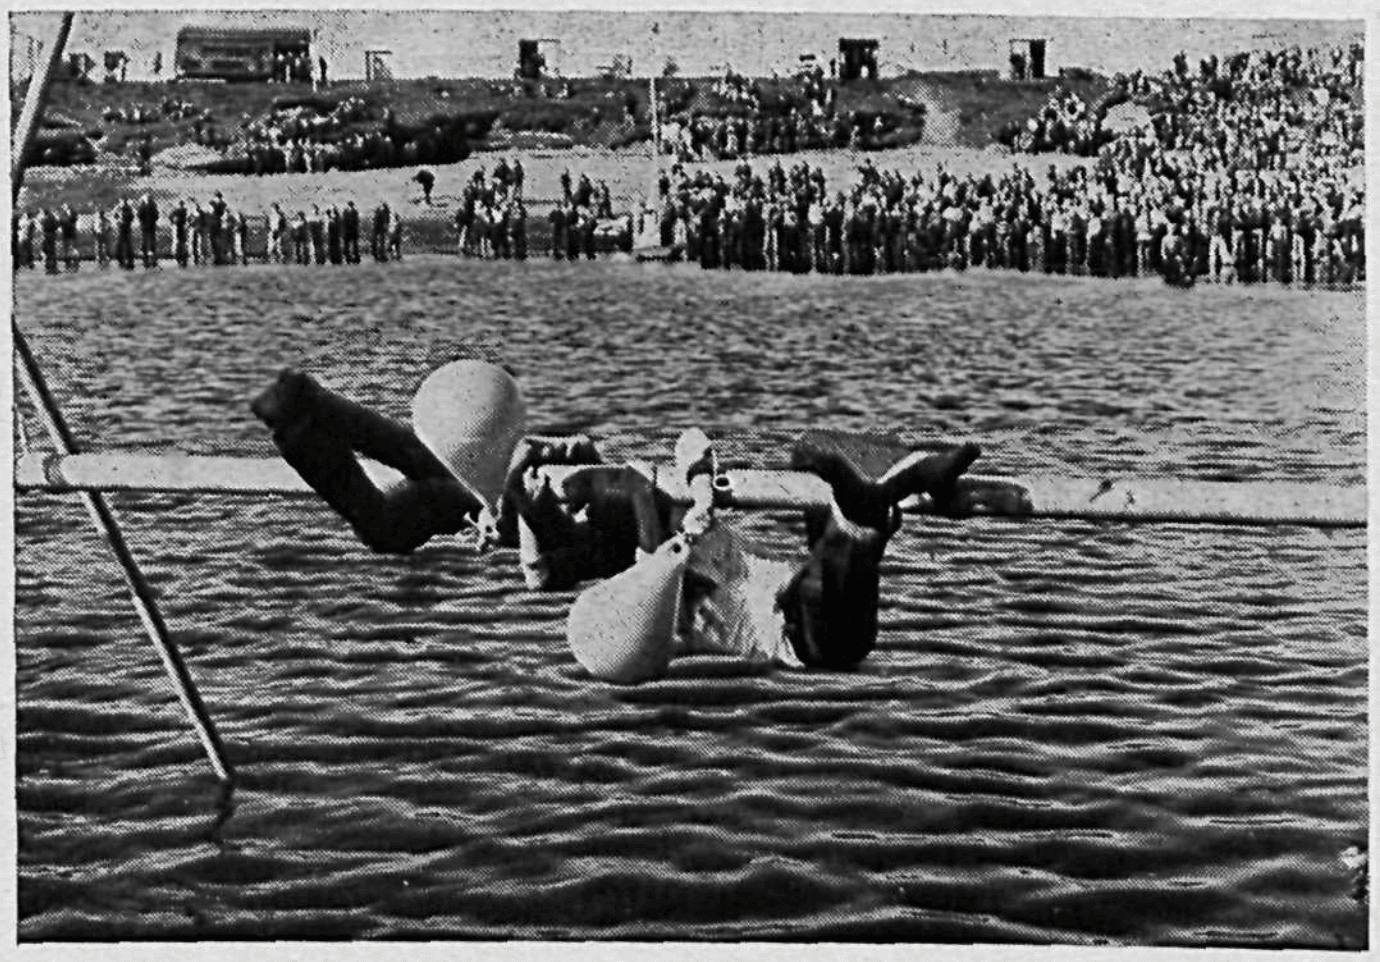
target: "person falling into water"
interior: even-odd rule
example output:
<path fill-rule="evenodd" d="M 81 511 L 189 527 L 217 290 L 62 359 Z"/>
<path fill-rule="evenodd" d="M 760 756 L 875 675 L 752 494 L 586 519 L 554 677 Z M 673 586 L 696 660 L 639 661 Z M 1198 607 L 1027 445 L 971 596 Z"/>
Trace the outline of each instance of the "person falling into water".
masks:
<path fill-rule="evenodd" d="M 881 561 L 887 542 L 900 528 L 899 502 L 914 494 L 927 494 L 940 512 L 957 512 L 957 481 L 981 452 L 971 443 L 937 455 L 909 454 L 876 482 L 866 479 L 841 450 L 805 437 L 792 449 L 792 467 L 816 474 L 831 486 L 831 507 L 806 513 L 807 560 L 795 567 L 757 556 L 730 527 L 706 517 L 679 518 L 672 501 L 635 467 L 609 470 L 588 438 L 519 443 L 509 463 L 495 525 L 497 543 L 518 549 L 528 587 L 563 591 L 588 578 L 611 578 L 631 568 L 641 558 L 688 543 L 683 599 L 690 626 L 684 651 L 734 653 L 751 661 L 835 669 L 851 668 L 872 652 L 877 636 Z M 289 368 L 252 401 L 251 411 L 271 429 L 273 441 L 289 464 L 349 523 L 363 543 L 378 553 L 408 554 L 434 536 L 461 532 L 489 513 L 482 500 L 409 428 L 325 388 L 307 374 Z M 712 468 L 708 438 L 692 430 L 678 443 L 678 464 L 687 465 L 687 480 Z M 399 470 L 407 480 L 385 491 L 374 485 L 355 456 L 362 455 Z M 511 378 L 495 366 L 469 362 L 485 378 L 498 382 L 520 412 L 520 394 Z M 565 479 L 560 497 L 536 470 L 546 464 L 584 465 Z"/>

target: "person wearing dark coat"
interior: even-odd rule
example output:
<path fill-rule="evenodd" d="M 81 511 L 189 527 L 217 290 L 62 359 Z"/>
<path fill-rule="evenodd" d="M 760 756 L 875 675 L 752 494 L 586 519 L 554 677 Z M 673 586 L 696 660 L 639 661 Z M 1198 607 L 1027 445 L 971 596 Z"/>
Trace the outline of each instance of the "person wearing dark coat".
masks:
<path fill-rule="evenodd" d="M 328 256 L 329 262 L 334 265 L 340 265 L 343 261 L 342 228 L 342 220 L 340 212 L 335 206 L 331 206 L 326 213 L 326 221 Z"/>
<path fill-rule="evenodd" d="M 209 205 L 209 226 L 210 236 L 211 262 L 216 265 L 221 265 L 227 263 L 228 233 L 228 227 L 225 216 L 228 206 L 221 192 L 217 191 Z"/>
<path fill-rule="evenodd" d="M 551 253 L 552 258 L 558 260 L 564 259 L 567 247 L 567 233 L 569 222 L 568 212 L 563 204 L 557 204 L 552 210 L 549 215 L 552 230 Z"/>
<path fill-rule="evenodd" d="M 42 249 L 45 271 L 49 274 L 58 274 L 58 244 L 59 222 L 57 215 L 50 209 L 44 208 L 41 217 Z"/>
<path fill-rule="evenodd" d="M 326 226 L 324 217 L 318 205 L 313 205 L 311 215 L 308 221 L 309 235 L 312 253 L 312 259 L 315 264 L 321 265 L 327 262 L 326 237 Z"/>
<path fill-rule="evenodd" d="M 340 222 L 345 263 L 356 264 L 360 263 L 360 251 L 359 242 L 360 220 L 359 213 L 352 199 L 347 204 L 341 215 Z"/>
<path fill-rule="evenodd" d="M 138 209 L 138 216 L 141 237 L 140 250 L 144 266 L 149 269 L 158 265 L 156 229 L 159 217 L 156 203 L 149 194 L 145 194 L 141 199 Z"/>
<path fill-rule="evenodd" d="M 78 223 L 78 216 L 70 205 L 64 205 L 59 218 L 59 227 L 62 244 L 62 252 L 65 270 L 76 271 L 79 267 L 79 253 L 77 245 Z"/>
<path fill-rule="evenodd" d="M 592 210 L 585 209 L 580 224 L 581 229 L 580 234 L 581 247 L 586 258 L 590 260 L 595 259 L 596 250 L 595 239 L 596 235 L 597 221 Z"/>
<path fill-rule="evenodd" d="M 375 210 L 373 216 L 371 240 L 371 252 L 376 261 L 384 262 L 388 260 L 387 245 L 390 217 L 390 212 L 387 203 L 381 203 Z"/>
<path fill-rule="evenodd" d="M 511 230 L 513 257 L 519 261 L 524 261 L 527 256 L 527 237 L 526 230 L 527 212 L 518 194 L 511 210 Z"/>
<path fill-rule="evenodd" d="M 172 225 L 174 234 L 174 257 L 179 266 L 186 267 L 188 262 L 187 226 L 188 222 L 188 212 L 184 202 L 179 201 L 169 214 L 169 219 Z"/>
<path fill-rule="evenodd" d="M 116 256 L 122 268 L 127 269 L 133 269 L 135 256 L 134 251 L 133 235 L 135 216 L 134 210 L 128 199 L 124 199 L 118 210 L 117 229 Z"/>

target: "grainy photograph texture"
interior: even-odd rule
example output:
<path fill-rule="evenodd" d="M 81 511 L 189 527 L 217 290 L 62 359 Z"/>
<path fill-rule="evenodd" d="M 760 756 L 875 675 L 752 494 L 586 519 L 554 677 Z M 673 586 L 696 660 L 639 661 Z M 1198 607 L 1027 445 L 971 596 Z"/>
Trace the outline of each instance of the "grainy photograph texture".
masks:
<path fill-rule="evenodd" d="M 17 936 L 21 942 L 264 939 L 729 940 L 1366 948 L 1368 907 L 1364 24 L 1359 21 L 592 11 L 343 10 L 11 12 L 15 723 Z"/>

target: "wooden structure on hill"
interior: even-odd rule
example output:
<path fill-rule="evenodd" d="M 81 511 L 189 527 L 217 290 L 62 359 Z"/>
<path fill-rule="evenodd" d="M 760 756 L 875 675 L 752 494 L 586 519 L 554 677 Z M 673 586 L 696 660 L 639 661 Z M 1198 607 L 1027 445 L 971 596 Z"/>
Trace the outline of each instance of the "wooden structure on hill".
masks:
<path fill-rule="evenodd" d="M 1046 66 L 1047 38 L 1014 38 L 1009 41 L 1011 72 L 1011 80 L 1040 80 L 1046 77 Z"/>
<path fill-rule="evenodd" d="M 275 61 L 281 63 L 281 58 L 298 59 L 310 62 L 311 33 L 310 29 L 295 27 L 273 28 L 236 28 L 187 26 L 178 31 L 174 66 L 179 79 L 194 79 L 236 81 L 268 81 L 275 77 Z"/>
<path fill-rule="evenodd" d="M 840 55 L 838 75 L 840 81 L 847 82 L 860 79 L 866 74 L 868 80 L 877 80 L 878 70 L 877 52 L 879 47 L 879 41 L 875 39 L 840 38 L 838 46 Z"/>

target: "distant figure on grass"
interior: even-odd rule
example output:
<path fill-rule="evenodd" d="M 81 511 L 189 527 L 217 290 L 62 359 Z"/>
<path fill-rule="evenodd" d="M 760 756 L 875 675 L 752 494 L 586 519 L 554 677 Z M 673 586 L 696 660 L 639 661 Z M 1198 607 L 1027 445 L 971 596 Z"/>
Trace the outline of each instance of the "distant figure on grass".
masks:
<path fill-rule="evenodd" d="M 800 566 L 761 557 L 729 526 L 716 523 L 705 504 L 678 518 L 676 505 L 636 466 L 609 469 L 587 438 L 520 442 L 525 407 L 515 380 L 498 366 L 470 361 L 448 365 L 456 383 L 414 406 L 425 418 L 439 417 L 448 439 L 421 425 L 445 461 L 414 430 L 332 392 L 304 373 L 286 370 L 250 404 L 285 458 L 374 551 L 407 554 L 435 535 L 454 534 L 489 518 L 499 543 L 517 548 L 528 587 L 563 591 L 587 579 L 633 579 L 608 584 L 620 589 L 653 572 L 664 572 L 673 594 L 616 593 L 607 600 L 622 608 L 680 599 L 685 652 L 733 654 L 752 662 L 840 669 L 853 667 L 871 653 L 877 636 L 881 560 L 888 541 L 901 525 L 898 503 L 913 494 L 929 494 L 939 511 L 955 511 L 958 479 L 981 453 L 968 443 L 941 454 L 910 453 L 875 482 L 864 476 L 842 447 L 805 435 L 792 449 L 792 466 L 823 478 L 833 491 L 831 507 L 805 514 L 807 558 Z M 677 442 L 677 464 L 688 484 L 713 469 L 709 438 L 692 429 Z M 364 471 L 355 456 L 366 456 L 402 472 L 407 480 L 381 491 Z M 536 469 L 550 463 L 587 466 L 565 480 L 560 498 Z M 496 519 L 477 492 L 501 484 Z M 463 396 L 475 410 L 455 406 Z"/>
<path fill-rule="evenodd" d="M 423 192 L 423 201 L 426 205 L 430 206 L 432 202 L 432 192 L 435 181 L 435 176 L 429 169 L 423 168 L 417 172 L 413 179 L 416 182 L 420 184 Z"/>
<path fill-rule="evenodd" d="M 153 151 L 151 135 L 146 133 L 140 142 L 137 152 L 139 163 L 139 173 L 143 176 L 147 176 L 151 174 L 152 169 L 151 160 Z"/>

